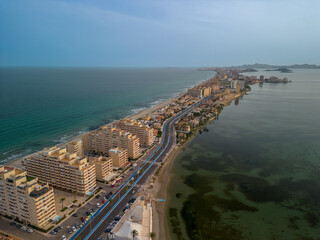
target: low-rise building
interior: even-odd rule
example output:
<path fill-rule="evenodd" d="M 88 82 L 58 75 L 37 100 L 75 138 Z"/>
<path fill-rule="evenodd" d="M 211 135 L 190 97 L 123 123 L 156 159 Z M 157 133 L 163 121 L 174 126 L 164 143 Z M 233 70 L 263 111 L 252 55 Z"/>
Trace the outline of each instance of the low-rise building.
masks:
<path fill-rule="evenodd" d="M 12 167 L 0 166 L 0 212 L 2 215 L 6 215 L 10 217 L 16 218 L 25 223 L 33 225 L 40 228 L 45 227 L 54 216 L 56 216 L 56 212 L 53 189 L 47 184 L 39 184 L 37 178 L 33 178 L 26 176 L 26 172 L 20 169 Z"/>
<path fill-rule="evenodd" d="M 87 158 L 79 158 L 76 153 L 69 153 L 66 148 L 53 147 L 31 155 L 23 159 L 22 163 L 29 176 L 39 177 L 39 181 L 46 182 L 55 187 L 68 191 L 74 191 L 79 194 L 90 195 L 96 188 L 96 179 L 95 166 L 88 163 Z"/>

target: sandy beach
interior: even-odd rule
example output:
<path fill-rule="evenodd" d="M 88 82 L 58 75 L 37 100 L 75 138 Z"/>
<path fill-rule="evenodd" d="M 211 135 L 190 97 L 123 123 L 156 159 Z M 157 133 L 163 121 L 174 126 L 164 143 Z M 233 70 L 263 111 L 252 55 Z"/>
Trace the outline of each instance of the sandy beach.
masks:
<path fill-rule="evenodd" d="M 161 168 L 158 175 L 153 183 L 153 187 L 149 193 L 155 199 L 165 199 L 166 201 L 154 201 L 152 206 L 152 210 L 153 214 L 152 219 L 153 224 L 152 228 L 156 235 L 156 239 L 163 240 L 161 239 L 171 240 L 170 234 L 168 230 L 166 219 L 167 191 L 168 185 L 170 181 L 175 158 L 180 152 L 182 148 L 181 146 L 176 146 L 172 151 L 168 157 L 164 164 Z"/>

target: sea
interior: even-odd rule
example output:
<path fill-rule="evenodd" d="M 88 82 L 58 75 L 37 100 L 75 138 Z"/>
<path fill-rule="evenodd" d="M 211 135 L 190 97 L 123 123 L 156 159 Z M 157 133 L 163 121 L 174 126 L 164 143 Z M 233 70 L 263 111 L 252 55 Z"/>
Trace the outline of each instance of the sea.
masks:
<path fill-rule="evenodd" d="M 287 77 L 292 83 L 266 83 L 262 85 L 255 84 L 247 95 L 233 101 L 229 106 L 225 106 L 218 118 L 207 125 L 206 130 L 199 133 L 185 145 L 175 161 L 168 190 L 168 197 L 166 207 L 167 223 L 172 239 L 215 240 L 311 240 L 320 239 L 320 94 L 320 70 L 307 70 L 299 69 L 290 73 L 268 72 L 261 70 L 246 75 Z"/>
<path fill-rule="evenodd" d="M 213 76 L 215 72 L 199 71 L 195 68 L 26 68 L 0 67 L 0 165 L 42 149 L 64 142 L 73 137 L 91 130 L 103 125 L 133 114 L 164 101 Z"/>

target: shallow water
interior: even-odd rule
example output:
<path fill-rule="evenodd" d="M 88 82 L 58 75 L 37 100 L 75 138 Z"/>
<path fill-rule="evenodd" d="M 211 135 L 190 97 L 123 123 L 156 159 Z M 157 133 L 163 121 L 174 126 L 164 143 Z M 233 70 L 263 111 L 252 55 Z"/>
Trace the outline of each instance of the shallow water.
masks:
<path fill-rule="evenodd" d="M 208 125 L 209 132 L 204 132 L 191 140 L 175 161 L 174 172 L 169 188 L 168 221 L 174 223 L 171 228 L 173 239 L 280 239 L 318 239 L 320 232 L 320 130 L 318 126 L 320 122 L 320 70 L 294 70 L 294 73 L 286 74 L 263 72 L 260 74 L 287 77 L 294 82 L 286 84 L 265 84 L 261 87 L 254 85 L 251 92 L 239 100 L 239 105 L 234 103 L 224 109 L 217 120 Z M 171 208 L 171 217 L 169 213 Z"/>

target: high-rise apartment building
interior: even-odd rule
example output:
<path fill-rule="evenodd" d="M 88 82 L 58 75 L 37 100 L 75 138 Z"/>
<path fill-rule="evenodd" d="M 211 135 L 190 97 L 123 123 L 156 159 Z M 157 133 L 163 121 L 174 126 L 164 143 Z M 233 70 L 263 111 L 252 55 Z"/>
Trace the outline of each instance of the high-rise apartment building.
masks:
<path fill-rule="evenodd" d="M 109 149 L 109 154 L 112 159 L 113 163 L 113 167 L 117 168 L 121 168 L 125 167 L 128 162 L 128 157 L 127 150 L 126 150 L 119 148 Z"/>
<path fill-rule="evenodd" d="M 47 184 L 39 184 L 37 178 L 27 177 L 25 171 L 12 167 L 0 166 L 0 213 L 14 218 L 17 218 L 24 223 L 31 224 L 38 227 L 45 227 L 56 214 L 56 213 L 53 189 Z"/>
<path fill-rule="evenodd" d="M 55 187 L 68 191 L 74 191 L 79 194 L 90 195 L 96 187 L 96 179 L 95 166 L 88 163 L 87 158 L 81 158 L 77 157 L 77 153 L 69 153 L 66 148 L 52 147 L 54 148 L 47 149 L 24 158 L 22 164 L 29 175 L 38 177 L 40 181 L 46 182 Z"/>
<path fill-rule="evenodd" d="M 97 180 L 103 181 L 107 180 L 107 179 L 113 171 L 113 161 L 111 157 L 97 156 L 89 156 L 89 162 L 94 165 L 95 165 L 96 175 Z"/>
<path fill-rule="evenodd" d="M 84 156 L 83 144 L 82 140 L 77 140 L 69 142 L 66 145 L 66 151 L 71 154 L 76 153 L 76 156 L 80 158 L 83 158 Z"/>
<path fill-rule="evenodd" d="M 85 152 L 92 152 L 104 155 L 108 154 L 110 149 L 114 148 L 119 147 L 128 151 L 129 158 L 134 159 L 138 158 L 141 155 L 140 150 L 140 141 L 137 136 L 130 133 L 114 127 L 107 126 L 91 132 L 83 136 L 83 140 Z"/>
<path fill-rule="evenodd" d="M 139 138 L 140 142 L 140 145 L 144 147 L 150 147 L 154 142 L 153 128 L 151 128 L 148 126 L 142 125 L 141 123 L 137 122 L 132 119 L 123 119 L 114 123 L 113 125 L 118 128 L 128 132 L 135 135 Z"/>

